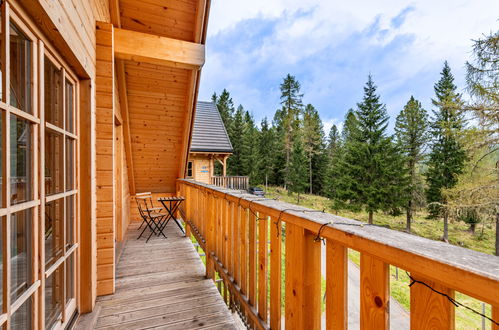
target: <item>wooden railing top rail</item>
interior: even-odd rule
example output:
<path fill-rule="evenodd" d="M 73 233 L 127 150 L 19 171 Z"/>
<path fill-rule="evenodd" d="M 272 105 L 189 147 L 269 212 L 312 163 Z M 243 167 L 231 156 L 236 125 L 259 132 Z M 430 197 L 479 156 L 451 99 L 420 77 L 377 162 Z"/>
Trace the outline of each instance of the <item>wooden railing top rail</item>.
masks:
<path fill-rule="evenodd" d="M 275 200 L 263 198 L 185 179 L 179 179 L 179 182 L 213 194 L 219 198 L 223 198 L 256 212 L 261 212 L 284 222 L 294 224 L 316 233 L 320 232 L 321 237 L 336 241 L 349 248 L 372 255 L 388 263 L 429 279 L 493 305 L 499 305 L 499 257 L 482 253 L 445 243 L 436 241 L 374 225 L 370 225 L 357 221 Z"/>

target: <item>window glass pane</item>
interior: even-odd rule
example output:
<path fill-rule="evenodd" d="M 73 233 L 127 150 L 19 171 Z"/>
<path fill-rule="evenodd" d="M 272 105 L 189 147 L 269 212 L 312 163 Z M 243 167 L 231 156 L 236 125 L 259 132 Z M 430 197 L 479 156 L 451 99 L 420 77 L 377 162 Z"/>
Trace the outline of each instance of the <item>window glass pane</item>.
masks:
<path fill-rule="evenodd" d="M 74 189 L 74 173 L 75 173 L 74 169 L 75 165 L 74 160 L 74 145 L 75 143 L 73 139 L 68 137 L 67 139 L 66 137 L 66 191 L 68 191 Z"/>
<path fill-rule="evenodd" d="M 46 204 L 45 213 L 45 259 L 46 267 L 48 267 L 58 260 L 63 254 L 63 221 L 63 203 L 64 199 L 60 199 L 53 201 Z"/>
<path fill-rule="evenodd" d="M 60 70 L 45 56 L 44 67 L 44 96 L 45 120 L 50 123 L 62 128 L 63 128 L 63 101 L 62 70 Z"/>
<path fill-rule="evenodd" d="M 11 21 L 10 26 L 10 104 L 15 107 L 28 113 L 32 113 L 31 100 L 31 67 L 32 63 L 31 58 L 32 47 L 31 42 Z"/>
<path fill-rule="evenodd" d="M 62 278 L 63 274 L 61 265 L 46 279 L 45 284 L 45 325 L 46 329 L 51 329 L 60 318 L 61 314 L 61 307 L 63 288 Z"/>
<path fill-rule="evenodd" d="M 34 326 L 32 318 L 32 296 L 25 301 L 23 305 L 21 305 L 11 317 L 11 329 L 19 330 L 34 329 Z"/>
<path fill-rule="evenodd" d="M 24 210 L 11 215 L 11 286 L 10 290 L 12 302 L 15 302 L 18 297 L 27 290 L 32 283 L 32 233 L 31 229 L 32 225 L 32 209 Z"/>
<path fill-rule="evenodd" d="M 74 125 L 73 121 L 74 115 L 74 87 L 72 83 L 66 80 L 65 87 L 66 88 L 65 97 L 66 105 L 65 103 L 66 113 L 66 123 L 65 130 L 70 132 L 73 133 L 74 131 Z"/>
<path fill-rule="evenodd" d="M 47 195 L 63 192 L 63 135 L 50 129 L 46 129 L 45 134 L 45 190 Z"/>
<path fill-rule="evenodd" d="M 67 258 L 66 263 L 66 303 L 68 303 L 71 299 L 75 298 L 74 289 L 74 253 L 73 253 Z"/>
<path fill-rule="evenodd" d="M 27 201 L 32 199 L 32 188 L 33 182 L 32 163 L 32 126 L 29 122 L 12 114 L 10 122 L 10 146 L 11 182 L 11 203 L 15 204 Z"/>
<path fill-rule="evenodd" d="M 74 201 L 75 195 L 66 197 L 66 247 L 69 248 L 74 244 L 74 230 L 75 226 L 74 223 L 75 219 L 74 214 L 75 214 Z"/>

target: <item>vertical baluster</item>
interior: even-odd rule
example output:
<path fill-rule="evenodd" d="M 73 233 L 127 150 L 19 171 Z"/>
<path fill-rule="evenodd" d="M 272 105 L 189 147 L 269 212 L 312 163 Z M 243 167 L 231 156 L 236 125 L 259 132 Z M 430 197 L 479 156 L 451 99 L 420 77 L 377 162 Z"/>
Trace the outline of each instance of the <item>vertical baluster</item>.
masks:
<path fill-rule="evenodd" d="M 286 288 L 285 303 L 286 329 L 320 329 L 321 309 L 321 248 L 320 243 L 314 241 L 315 235 L 311 232 L 291 223 L 287 223 L 286 226 Z"/>
<path fill-rule="evenodd" d="M 331 240 L 327 240 L 326 247 L 326 329 L 347 329 L 348 325 L 348 301 L 347 296 L 348 274 L 347 272 L 348 266 L 347 248 Z"/>
<path fill-rule="evenodd" d="M 228 238 L 227 242 L 228 248 L 227 250 L 228 254 L 228 258 L 227 267 L 230 275 L 234 277 L 234 262 L 233 258 L 234 246 L 233 234 L 234 220 L 234 213 L 233 202 L 227 202 L 228 210 Z"/>
<path fill-rule="evenodd" d="M 492 306 L 492 319 L 498 322 L 499 322 L 499 306 Z M 492 324 L 492 330 L 499 330 L 499 325 Z"/>
<path fill-rule="evenodd" d="M 239 253 L 240 245 L 240 208 L 238 204 L 234 202 L 233 209 L 233 239 L 234 243 L 233 247 L 234 253 L 233 251 L 234 265 L 234 279 L 236 284 L 240 285 L 240 251 Z"/>
<path fill-rule="evenodd" d="M 268 231 L 269 217 L 262 214 L 260 214 L 259 219 L 257 223 L 258 227 L 258 313 L 260 318 L 266 322 L 267 322 L 268 309 L 267 302 L 268 295 L 267 292 L 267 265 L 268 243 Z"/>
<path fill-rule="evenodd" d="M 248 211 L 242 207 L 239 208 L 240 214 L 240 238 L 241 242 L 240 253 L 241 275 L 241 290 L 243 294 L 248 295 L 248 235 Z"/>
<path fill-rule="evenodd" d="M 419 283 L 414 283 L 410 289 L 410 319 L 411 329 L 455 329 L 455 306 L 445 297 L 432 291 L 425 286 Z M 419 280 L 424 282 L 435 289 L 448 295 L 454 298 L 454 291 L 441 285 L 412 273 L 410 274 L 415 280 Z"/>
<path fill-rule="evenodd" d="M 388 329 L 389 325 L 389 269 L 388 264 L 367 254 L 361 253 L 360 280 L 360 285 L 361 313 L 360 317 L 361 329 Z"/>
<path fill-rule="evenodd" d="M 281 235 L 281 221 L 273 218 L 272 217 L 270 225 L 270 277 L 270 325 L 271 329 L 281 329 L 281 257 L 281 244 L 282 240 Z"/>
<path fill-rule="evenodd" d="M 206 277 L 215 280 L 213 259 L 211 253 L 214 252 L 215 244 L 215 228 L 214 199 L 212 194 L 207 194 L 207 223 L 206 248 L 205 254 L 206 256 Z"/>
<path fill-rule="evenodd" d="M 256 306 L 256 291 L 257 287 L 256 278 L 256 251 L 257 247 L 256 242 L 256 217 L 254 213 L 250 210 L 249 217 L 249 245 L 248 243 L 249 251 L 249 258 L 248 256 L 249 262 L 248 268 L 249 278 L 249 286 L 248 290 L 249 290 L 248 294 L 249 302 L 252 306 Z"/>

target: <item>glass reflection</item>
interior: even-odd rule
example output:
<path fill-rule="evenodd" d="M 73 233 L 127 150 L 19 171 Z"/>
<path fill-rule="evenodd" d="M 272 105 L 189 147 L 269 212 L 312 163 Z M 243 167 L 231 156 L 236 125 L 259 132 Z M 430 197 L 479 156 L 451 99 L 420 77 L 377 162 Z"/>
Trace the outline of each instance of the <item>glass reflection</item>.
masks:
<path fill-rule="evenodd" d="M 74 131 L 74 125 L 73 121 L 74 117 L 74 89 L 73 84 L 66 80 L 65 85 L 65 97 L 66 105 L 65 103 L 66 113 L 66 121 L 65 130 L 70 132 L 73 133 Z"/>
<path fill-rule="evenodd" d="M 15 330 L 20 329 L 18 330 L 34 329 L 34 326 L 32 318 L 32 297 L 30 297 L 21 305 L 11 317 L 11 321 L 10 328 Z"/>
<path fill-rule="evenodd" d="M 63 230 L 62 232 L 63 224 L 63 203 L 64 199 L 59 199 L 57 200 L 46 203 L 45 212 L 45 259 L 46 267 L 48 267 L 58 260 L 63 254 Z"/>
<path fill-rule="evenodd" d="M 10 25 L 10 104 L 15 107 L 28 113 L 32 113 L 31 98 L 31 84 L 32 48 L 31 41 L 20 30 L 16 25 L 11 22 Z"/>
<path fill-rule="evenodd" d="M 44 97 L 45 119 L 48 122 L 61 128 L 63 128 L 63 100 L 62 77 L 62 70 L 59 69 L 45 56 L 44 65 Z"/>
<path fill-rule="evenodd" d="M 63 161 L 64 163 L 63 154 L 63 135 L 50 129 L 46 129 L 45 134 L 45 190 L 47 195 L 63 192 Z"/>
<path fill-rule="evenodd" d="M 32 162 L 32 125 L 27 121 L 12 114 L 10 122 L 10 144 L 11 188 L 11 204 L 18 204 L 32 199 L 32 187 L 33 183 Z"/>
<path fill-rule="evenodd" d="M 32 241 L 32 209 L 24 210 L 11 215 L 11 284 L 10 291 L 12 303 L 27 290 L 32 283 L 32 252 L 33 248 Z"/>
<path fill-rule="evenodd" d="M 61 307 L 63 287 L 62 278 L 63 274 L 61 265 L 46 279 L 45 284 L 45 327 L 48 329 L 52 328 L 58 321 L 61 315 Z"/>

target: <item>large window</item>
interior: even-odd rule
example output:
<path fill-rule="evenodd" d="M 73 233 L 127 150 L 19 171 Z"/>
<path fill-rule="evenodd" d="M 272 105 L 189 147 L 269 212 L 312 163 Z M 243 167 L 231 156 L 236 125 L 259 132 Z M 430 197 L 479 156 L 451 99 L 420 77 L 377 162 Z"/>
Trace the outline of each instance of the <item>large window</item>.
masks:
<path fill-rule="evenodd" d="M 10 8 L 2 11 L 0 18 L 1 59 L 0 64 L 0 291 L 0 326 L 7 329 L 35 329 L 37 324 L 42 323 L 48 328 L 66 325 L 76 308 L 76 251 L 78 247 L 76 217 L 78 188 L 76 163 L 77 137 L 77 107 L 78 85 L 77 80 L 64 61 L 50 46 L 47 41 L 42 42 L 29 26 L 29 20 L 21 20 L 12 6 L 4 1 L 1 6 Z M 43 300 L 43 309 L 38 305 Z M 38 292 L 42 300 L 36 299 Z"/>

